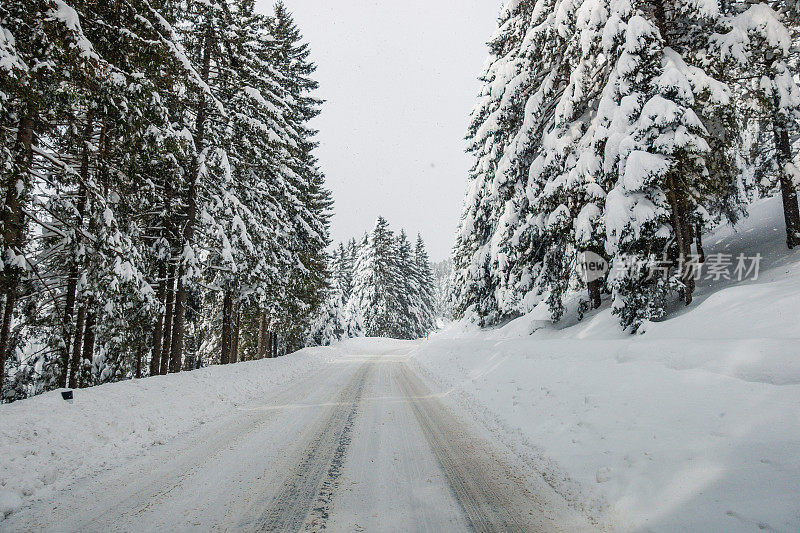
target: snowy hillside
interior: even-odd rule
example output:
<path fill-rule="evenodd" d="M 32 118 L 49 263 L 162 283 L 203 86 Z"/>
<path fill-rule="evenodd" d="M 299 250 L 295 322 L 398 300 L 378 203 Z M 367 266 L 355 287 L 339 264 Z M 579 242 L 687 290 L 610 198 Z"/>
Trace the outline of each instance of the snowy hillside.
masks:
<path fill-rule="evenodd" d="M 544 305 L 502 328 L 482 332 L 462 322 L 440 333 L 416 352 L 416 361 L 441 385 L 452 389 L 455 402 L 471 410 L 489 428 L 530 459 L 576 506 L 588 509 L 601 522 L 623 530 L 672 531 L 800 531 L 800 333 L 800 251 L 787 252 L 779 197 L 753 204 L 750 216 L 734 230 L 726 226 L 705 237 L 709 254 L 763 255 L 758 280 L 699 282 L 695 304 L 688 308 L 677 306 L 666 321 L 648 324 L 643 335 L 623 334 L 607 303 L 578 323 L 574 312 L 553 328 Z"/>

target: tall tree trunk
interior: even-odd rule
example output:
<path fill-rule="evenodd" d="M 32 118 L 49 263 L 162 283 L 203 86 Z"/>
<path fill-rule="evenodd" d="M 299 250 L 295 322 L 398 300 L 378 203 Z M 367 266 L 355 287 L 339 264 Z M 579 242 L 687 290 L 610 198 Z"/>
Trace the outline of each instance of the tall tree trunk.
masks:
<path fill-rule="evenodd" d="M 63 340 L 61 386 L 66 388 L 69 361 L 70 347 L 77 325 L 73 323 L 73 317 L 77 294 L 77 287 L 80 270 L 76 257 L 72 257 L 67 280 L 65 307 L 62 320 L 62 342 Z M 78 196 L 76 227 L 81 229 L 88 200 L 88 193 L 86 185 L 89 178 L 89 148 L 94 129 L 93 113 L 89 111 L 86 117 L 86 126 L 81 141 L 82 145 L 80 149 L 81 157 L 79 174 L 82 181 L 79 185 Z M 73 245 L 73 252 L 79 245 L 81 238 L 80 234 L 76 231 L 75 236 L 76 241 Z M 79 378 L 73 381 L 70 377 L 71 381 L 79 382 Z"/>
<path fill-rule="evenodd" d="M 73 322 L 74 308 L 76 299 L 78 275 L 79 274 L 77 263 L 73 263 L 70 267 L 68 275 L 66 291 L 65 306 L 62 321 L 62 339 L 63 345 L 61 349 L 61 365 L 60 386 L 66 389 L 69 371 L 69 367 L 71 342 L 74 326 Z"/>
<path fill-rule="evenodd" d="M 30 168 L 32 164 L 32 147 L 34 128 L 34 117 L 25 114 L 19 121 L 15 145 L 14 170 L 4 184 L 5 188 L 5 208 L 2 213 L 2 234 L 5 251 L 11 249 L 17 251 L 21 249 L 23 244 L 24 210 L 29 179 Z M 16 302 L 20 273 L 18 268 L 6 265 L 2 277 L 5 296 L 2 323 L 2 330 L 0 330 L 0 396 L 2 393 L 5 362 L 9 351 L 11 323 Z M 18 184 L 22 184 L 21 190 Z"/>
<path fill-rule="evenodd" d="M 698 223 L 695 230 L 695 234 L 696 244 L 698 255 L 698 259 L 699 263 L 705 263 L 706 258 L 705 253 L 703 246 L 702 235 L 702 225 Z"/>
<path fill-rule="evenodd" d="M 4 376 L 4 368 L 6 357 L 6 353 L 8 350 L 12 316 L 16 301 L 16 294 L 14 290 L 6 289 L 5 300 L 3 308 L 2 327 L 2 332 L 0 335 L 0 344 L 4 348 L 0 356 L 0 399 L 2 399 L 2 388 Z"/>
<path fill-rule="evenodd" d="M 668 196 L 671 207 L 671 212 L 676 242 L 678 249 L 678 264 L 681 276 L 681 280 L 684 284 L 684 297 L 686 305 L 690 305 L 693 299 L 694 281 L 689 262 L 691 252 L 687 245 L 687 235 L 681 205 L 677 193 L 674 177 L 670 176 L 668 180 L 669 189 Z"/>
<path fill-rule="evenodd" d="M 176 372 L 180 371 L 183 353 L 186 307 L 188 296 L 188 291 L 185 264 L 182 258 L 178 271 L 178 275 L 170 358 L 170 372 Z M 191 177 L 186 198 L 187 212 L 182 241 L 184 246 L 191 246 L 193 241 L 197 214 L 197 201 L 199 174 L 199 161 L 196 154 L 193 158 Z M 198 107 L 196 119 L 195 144 L 196 150 L 203 151 L 205 142 L 206 102 L 205 94 L 201 92 L 198 99 Z M 210 23 L 207 24 L 203 40 L 203 64 L 201 75 L 204 82 L 208 82 L 211 62 L 211 51 L 214 43 L 213 29 Z M 181 257 L 185 255 L 181 248 Z"/>
<path fill-rule="evenodd" d="M 149 368 L 149 374 L 152 376 L 160 373 L 160 366 L 163 336 L 164 332 L 164 323 L 165 315 L 164 311 L 159 311 L 153 332 L 152 343 L 152 350 Z M 163 304 L 167 290 L 166 279 L 167 272 L 166 263 L 162 263 L 159 267 L 158 272 L 158 283 L 157 298 L 159 303 Z"/>
<path fill-rule="evenodd" d="M 166 295 L 164 321 L 164 339 L 162 349 L 160 374 L 164 375 L 168 374 L 171 348 L 171 337 L 173 329 L 174 300 L 175 296 L 174 284 L 175 280 L 175 266 L 172 262 L 168 268 L 168 272 L 166 282 Z"/>
<path fill-rule="evenodd" d="M 96 312 L 90 311 L 86 313 L 85 330 L 83 336 L 83 347 L 82 351 L 83 363 L 83 367 L 89 371 L 88 375 L 84 372 L 80 372 L 81 380 L 81 386 L 85 387 L 90 385 L 91 370 L 93 362 L 94 349 L 96 337 Z"/>
<path fill-rule="evenodd" d="M 233 331 L 231 347 L 231 363 L 235 363 L 238 362 L 239 346 L 240 324 L 240 303 L 238 302 L 234 302 L 233 313 Z"/>
<path fill-rule="evenodd" d="M 222 321 L 221 352 L 220 363 L 224 365 L 231 362 L 232 341 L 233 321 L 233 309 L 232 296 L 230 290 L 225 289 L 223 300 Z"/>
<path fill-rule="evenodd" d="M 589 297 L 590 305 L 592 309 L 597 309 L 602 305 L 601 294 L 600 290 L 601 288 L 601 280 L 593 280 L 586 283 Z"/>
<path fill-rule="evenodd" d="M 773 121 L 773 128 L 775 139 L 776 156 L 780 178 L 781 191 L 787 238 L 787 245 L 790 250 L 800 244 L 800 211 L 798 204 L 797 188 L 792 176 L 786 171 L 786 167 L 792 160 L 791 145 L 787 128 L 781 119 L 776 117 Z"/>
<path fill-rule="evenodd" d="M 78 309 L 75 327 L 75 332 L 73 341 L 71 362 L 70 360 L 68 388 L 72 389 L 77 388 L 81 382 L 79 378 L 81 366 L 81 356 L 83 345 L 83 337 L 85 322 L 86 306 L 80 305 Z"/>
<path fill-rule="evenodd" d="M 142 369 L 142 362 L 144 355 L 144 345 L 142 341 L 137 345 L 136 352 L 135 367 L 135 371 L 134 375 L 135 379 L 140 379 L 142 376 L 141 367 Z"/>
<path fill-rule="evenodd" d="M 266 357 L 267 343 L 267 320 L 265 312 L 260 312 L 258 320 L 258 329 L 256 359 L 262 359 Z"/>

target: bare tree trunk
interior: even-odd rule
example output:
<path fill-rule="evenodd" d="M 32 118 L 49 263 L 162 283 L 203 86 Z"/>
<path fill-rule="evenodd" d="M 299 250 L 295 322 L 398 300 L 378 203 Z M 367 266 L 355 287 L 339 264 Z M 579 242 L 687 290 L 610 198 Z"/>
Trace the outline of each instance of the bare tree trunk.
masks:
<path fill-rule="evenodd" d="M 671 175 L 668 179 L 669 189 L 668 196 L 671 207 L 672 222 L 674 228 L 676 243 L 678 250 L 678 265 L 681 272 L 681 279 L 684 284 L 684 297 L 686 305 L 690 305 L 693 299 L 694 281 L 689 263 L 691 253 L 687 246 L 686 231 L 683 216 L 678 197 L 674 178 Z"/>
<path fill-rule="evenodd" d="M 81 366 L 81 356 L 83 345 L 83 336 L 85 324 L 86 306 L 80 305 L 78 309 L 75 327 L 75 332 L 72 349 L 72 355 L 70 363 L 69 374 L 68 388 L 74 389 L 78 387 L 80 383 L 79 377 Z"/>
<path fill-rule="evenodd" d="M 239 345 L 240 323 L 240 306 L 239 302 L 234 302 L 233 309 L 233 331 L 231 353 L 231 363 L 234 363 L 238 362 Z"/>
<path fill-rule="evenodd" d="M 586 283 L 590 302 L 591 309 L 598 309 L 602 303 L 600 290 L 601 288 L 601 280 L 593 280 Z"/>
<path fill-rule="evenodd" d="M 161 363 L 160 374 L 165 376 L 168 372 L 170 357 L 174 305 L 175 292 L 174 289 L 175 264 L 170 264 L 166 281 L 166 294 L 164 324 L 164 337 L 160 365 Z"/>
<path fill-rule="evenodd" d="M 180 372 L 183 353 L 186 308 L 188 293 L 185 266 L 182 259 L 178 271 L 178 275 L 170 358 L 170 372 Z M 197 193 L 199 177 L 199 162 L 196 155 L 192 164 L 191 179 L 186 196 L 187 212 L 182 241 L 184 245 L 191 245 L 194 235 L 197 212 Z M 204 149 L 205 125 L 207 112 L 206 107 L 205 95 L 201 92 L 198 101 L 198 109 L 196 119 L 196 132 L 194 141 L 198 151 Z M 203 43 L 203 64 L 201 75 L 204 82 L 208 82 L 211 62 L 211 51 L 214 43 L 213 29 L 208 22 L 205 32 Z M 181 258 L 184 252 L 181 248 Z"/>
<path fill-rule="evenodd" d="M 266 357 L 267 343 L 267 322 L 266 313 L 262 312 L 259 314 L 258 325 L 258 329 L 256 359 L 262 359 Z"/>
<path fill-rule="evenodd" d="M 149 371 L 150 376 L 159 374 L 160 370 L 160 366 L 163 336 L 164 332 L 164 324 L 165 314 L 163 311 L 159 311 L 153 333 L 152 350 Z M 166 282 L 166 263 L 162 263 L 159 267 L 158 272 L 158 283 L 157 298 L 159 302 L 163 304 L 167 289 Z"/>
<path fill-rule="evenodd" d="M 82 351 L 83 363 L 83 367 L 88 370 L 89 374 L 82 372 L 80 373 L 81 379 L 81 386 L 85 387 L 90 385 L 89 377 L 91 377 L 91 370 L 93 362 L 93 358 L 96 335 L 96 315 L 94 311 L 89 311 L 86 316 L 85 329 L 83 336 L 83 347 Z"/>
<path fill-rule="evenodd" d="M 6 357 L 6 353 L 8 350 L 10 331 L 11 321 L 16 301 L 16 295 L 14 291 L 6 289 L 2 323 L 2 333 L 0 339 L 0 343 L 3 347 L 3 351 L 0 355 L 0 398 L 2 398 L 2 387 L 4 376 L 4 368 Z"/>
<path fill-rule="evenodd" d="M 233 319 L 232 315 L 233 311 L 233 306 L 231 292 L 227 288 L 224 292 L 223 302 L 222 319 L 221 352 L 220 363 L 224 365 L 230 363 L 231 360 Z"/>
<path fill-rule="evenodd" d="M 135 367 L 135 371 L 134 375 L 135 379 L 141 379 L 141 373 L 142 361 L 144 353 L 144 345 L 140 342 L 137 347 L 136 354 Z"/>
<path fill-rule="evenodd" d="M 80 272 L 78 262 L 72 256 L 67 282 L 65 307 L 62 320 L 63 324 L 62 335 L 63 342 L 62 357 L 62 367 L 61 386 L 66 388 L 68 370 L 70 347 L 77 325 L 72 322 L 77 295 L 77 285 Z M 82 181 L 79 185 L 77 211 L 78 217 L 76 221 L 76 226 L 81 228 L 88 200 L 88 192 L 86 186 L 89 176 L 89 147 L 94 129 L 93 116 L 91 110 L 86 117 L 86 127 L 82 138 L 81 159 L 79 175 Z M 77 248 L 80 240 L 80 235 L 76 232 L 76 241 L 73 248 Z M 70 382 L 80 383 L 79 379 L 70 377 Z"/>
<path fill-rule="evenodd" d="M 702 226 L 698 222 L 695 232 L 696 245 L 698 254 L 698 259 L 699 263 L 705 263 L 705 259 L 706 259 L 704 250 L 703 246 L 702 235 Z"/>
<path fill-rule="evenodd" d="M 793 177 L 788 174 L 785 167 L 792 161 L 791 145 L 787 129 L 777 117 L 773 122 L 773 127 L 775 139 L 776 156 L 780 178 L 781 191 L 788 248 L 792 249 L 800 244 L 800 211 L 798 204 L 797 186 L 793 182 Z"/>
<path fill-rule="evenodd" d="M 14 169 L 4 185 L 6 190 L 5 205 L 1 216 L 3 239 L 6 250 L 11 249 L 18 251 L 22 248 L 23 241 L 24 215 L 24 205 L 26 201 L 26 193 L 32 159 L 32 147 L 34 124 L 33 116 L 25 115 L 20 119 L 14 148 L 15 154 Z M 4 378 L 4 366 L 9 351 L 11 322 L 16 302 L 16 292 L 18 287 L 20 274 L 17 268 L 11 268 L 7 265 L 2 275 L 5 297 L 5 301 L 0 338 L 0 395 Z M 18 183 L 26 184 L 20 192 L 18 188 Z"/>
<path fill-rule="evenodd" d="M 273 335 L 271 330 L 268 330 L 267 335 L 267 352 L 266 357 L 269 358 L 273 358 L 274 356 L 274 350 L 273 346 L 274 344 L 274 340 Z"/>
<path fill-rule="evenodd" d="M 66 389 L 69 370 L 70 352 L 72 332 L 74 327 L 73 320 L 74 309 L 77 289 L 78 271 L 77 264 L 72 264 L 68 276 L 66 291 L 65 307 L 62 319 L 63 336 L 62 340 L 63 344 L 61 356 L 61 365 L 60 386 Z"/>

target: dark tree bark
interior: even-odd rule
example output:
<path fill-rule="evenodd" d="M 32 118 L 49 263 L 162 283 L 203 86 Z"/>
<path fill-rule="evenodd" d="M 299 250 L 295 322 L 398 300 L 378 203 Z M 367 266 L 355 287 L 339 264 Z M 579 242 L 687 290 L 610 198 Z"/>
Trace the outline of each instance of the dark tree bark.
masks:
<path fill-rule="evenodd" d="M 139 380 L 142 376 L 141 367 L 142 369 L 142 362 L 144 355 L 144 346 L 141 342 L 137 347 L 136 352 L 135 366 L 134 377 Z"/>
<path fill-rule="evenodd" d="M 5 190 L 5 208 L 2 213 L 2 234 L 4 246 L 7 249 L 21 250 L 23 244 L 24 210 L 29 179 L 30 168 L 32 163 L 32 148 L 34 128 L 34 117 L 26 115 L 20 119 L 14 148 L 14 172 L 9 173 L 8 178 L 4 184 Z M 2 386 L 4 378 L 4 366 L 9 351 L 11 323 L 16 302 L 20 273 L 17 268 L 5 267 L 2 278 L 5 297 L 2 322 L 2 330 L 0 330 L 0 394 L 2 394 Z M 18 180 L 25 184 L 21 193 L 17 187 Z"/>
<path fill-rule="evenodd" d="M 66 389 L 69 371 L 70 351 L 72 335 L 74 327 L 73 321 L 74 309 L 76 298 L 78 274 L 78 269 L 77 264 L 72 264 L 70 268 L 67 281 L 65 305 L 62 322 L 63 334 L 63 344 L 61 356 L 61 365 L 60 386 Z"/>
<path fill-rule="evenodd" d="M 68 388 L 74 389 L 80 385 L 80 381 L 81 357 L 83 345 L 83 336 L 85 325 L 86 306 L 80 304 L 77 314 L 72 350 L 72 355 L 69 368 L 69 375 Z"/>
<path fill-rule="evenodd" d="M 152 376 L 160 373 L 160 366 L 163 336 L 164 332 L 164 325 L 165 313 L 160 311 L 157 318 L 156 323 L 154 327 L 152 341 L 152 349 L 149 370 L 149 374 Z M 162 263 L 159 267 L 158 272 L 158 283 L 157 298 L 160 303 L 164 302 L 167 288 L 166 283 L 166 264 Z"/>
<path fill-rule="evenodd" d="M 15 291 L 6 288 L 5 300 L 3 308 L 2 331 L 0 338 L 0 344 L 4 350 L 0 354 L 0 398 L 2 398 L 2 387 L 4 376 L 4 368 L 9 342 L 11 321 L 16 301 L 16 296 Z"/>
<path fill-rule="evenodd" d="M 800 244 L 800 210 L 798 206 L 798 199 L 797 190 L 792 178 L 785 170 L 785 166 L 792 161 L 791 145 L 788 132 L 785 126 L 779 118 L 774 118 L 773 123 L 773 128 L 775 139 L 776 156 L 780 178 L 781 191 L 788 248 L 792 249 Z"/>
<path fill-rule="evenodd" d="M 164 321 L 164 337 L 162 349 L 160 365 L 160 375 L 167 375 L 169 367 L 171 344 L 171 338 L 173 327 L 173 318 L 175 293 L 174 286 L 175 266 L 173 262 L 169 266 L 166 282 L 166 295 Z"/>
<path fill-rule="evenodd" d="M 697 224 L 697 226 L 695 230 L 695 234 L 696 244 L 698 255 L 698 259 L 699 263 L 705 263 L 706 258 L 703 246 L 702 235 L 702 228 L 701 224 Z"/>
<path fill-rule="evenodd" d="M 85 326 L 83 337 L 83 347 L 82 351 L 83 367 L 88 369 L 92 369 L 94 349 L 96 337 L 96 313 L 92 311 L 88 311 L 86 315 Z M 86 375 L 81 371 L 81 386 L 91 386 L 89 378 L 91 374 Z"/>
<path fill-rule="evenodd" d="M 601 280 L 593 280 L 586 283 L 589 297 L 590 305 L 592 309 L 598 309 L 602 303 L 601 298 Z"/>
<path fill-rule="evenodd" d="M 63 325 L 62 334 L 63 341 L 61 386 L 66 388 L 70 349 L 71 342 L 76 333 L 77 324 L 73 323 L 74 308 L 77 296 L 77 284 L 80 272 L 78 263 L 73 256 L 69 270 L 66 291 L 65 307 L 62 321 Z M 94 129 L 93 115 L 91 111 L 87 113 L 85 130 L 81 139 L 82 145 L 80 149 L 81 153 L 81 160 L 79 174 L 82 181 L 79 185 L 76 226 L 80 228 L 83 224 L 83 220 L 88 200 L 88 192 L 86 186 L 89 176 L 89 147 Z M 79 243 L 81 237 L 76 231 L 76 247 Z"/>
<path fill-rule="evenodd" d="M 233 299 L 230 291 L 225 289 L 223 299 L 222 322 L 221 349 L 220 363 L 224 365 L 231 363 L 231 358 L 233 341 Z"/>
<path fill-rule="evenodd" d="M 186 311 L 188 292 L 185 267 L 182 260 L 178 270 L 177 285 L 170 354 L 170 372 L 179 372 L 182 364 Z M 184 244 L 190 245 L 194 238 L 195 226 L 197 214 L 197 201 L 199 174 L 199 162 L 196 154 L 192 162 L 191 178 L 186 197 L 187 212 L 182 239 Z M 202 150 L 205 142 L 205 125 L 207 112 L 205 95 L 201 92 L 198 99 L 198 107 L 196 119 L 195 144 L 198 150 Z M 214 42 L 213 29 L 209 23 L 206 28 L 203 40 L 203 63 L 201 74 L 203 81 L 207 82 L 209 78 L 211 59 L 211 53 Z"/>
<path fill-rule="evenodd" d="M 240 307 L 239 302 L 234 302 L 233 311 L 233 327 L 231 349 L 231 355 L 230 359 L 232 364 L 238 362 L 239 346 L 240 324 Z"/>
<path fill-rule="evenodd" d="M 681 279 L 684 284 L 684 297 L 686 305 L 690 305 L 693 300 L 693 294 L 695 282 L 689 261 L 691 255 L 691 251 L 688 244 L 686 227 L 680 201 L 677 191 L 674 176 L 668 177 L 668 196 L 671 208 L 671 214 L 674 230 L 676 243 L 678 250 L 678 268 L 680 269 Z"/>
<path fill-rule="evenodd" d="M 266 313 L 263 312 L 259 314 L 258 325 L 258 343 L 257 341 L 256 359 L 262 359 L 266 357 L 268 341 L 267 340 L 267 322 Z"/>

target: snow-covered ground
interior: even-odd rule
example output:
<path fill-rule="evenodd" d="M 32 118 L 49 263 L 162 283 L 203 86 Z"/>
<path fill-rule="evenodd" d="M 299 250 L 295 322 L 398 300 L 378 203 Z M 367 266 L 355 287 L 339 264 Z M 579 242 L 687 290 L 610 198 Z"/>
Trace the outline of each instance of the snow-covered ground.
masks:
<path fill-rule="evenodd" d="M 253 529 L 269 523 L 292 527 L 324 521 L 329 531 L 381 530 L 387 516 L 398 529 L 459 530 L 480 520 L 535 520 L 541 528 L 571 531 L 590 529 L 589 523 L 620 531 L 800 531 L 800 252 L 785 251 L 779 199 L 760 201 L 735 232 L 725 227 L 706 237 L 707 253 L 764 255 L 758 280 L 700 282 L 695 303 L 687 309 L 677 306 L 668 321 L 648 324 L 641 336 L 622 333 L 607 306 L 578 321 L 573 313 L 555 328 L 543 308 L 493 331 L 480 331 L 467 324 L 456 324 L 421 343 L 357 338 L 329 348 L 308 349 L 283 358 L 218 367 L 79 390 L 71 403 L 63 401 L 57 391 L 0 408 L 0 529 L 148 529 Z M 503 513 L 511 509 L 530 511 L 527 517 Z"/>
<path fill-rule="evenodd" d="M 118 385 L 84 391 L 69 408 L 36 409 L 37 402 L 20 402 L 15 409 L 27 416 L 13 419 L 3 414 L 10 428 L 31 419 L 37 433 L 5 433 L 11 445 L 1 450 L 14 471 L 4 471 L 5 494 L 13 507 L 0 525 L 0 530 L 117 531 L 453 531 L 478 530 L 568 532 L 593 530 L 592 525 L 527 465 L 483 433 L 470 419 L 446 407 L 439 394 L 416 375 L 407 355 L 420 343 L 382 339 L 355 339 L 331 348 L 297 354 L 298 363 L 289 363 L 290 358 L 250 365 L 242 364 L 194 376 L 210 396 L 182 398 L 180 386 L 194 392 L 193 384 L 158 378 L 135 404 L 121 403 L 115 420 L 92 421 L 110 402 L 123 401 L 128 388 Z M 143 430 L 131 425 L 138 419 L 170 428 L 177 424 L 187 431 L 166 430 L 161 443 L 140 436 Z M 219 387 L 211 381 L 250 391 L 216 398 Z M 199 416 L 191 414 L 192 406 L 200 401 Z M 50 436 L 55 430 L 62 433 L 58 443 Z M 157 404 L 165 406 L 162 413 L 152 414 Z M 42 483 L 42 472 L 54 478 Z M 251 374 L 260 376 L 249 385 Z"/>
<path fill-rule="evenodd" d="M 341 353 L 333 349 L 307 349 L 287 357 L 206 368 L 196 371 L 117 383 L 76 391 L 72 402 L 65 402 L 57 390 L 27 400 L 0 406 L 0 520 L 27 501 L 44 498 L 79 479 L 122 463 L 137 455 L 219 418 L 239 407 L 274 393 L 309 374 Z"/>
<path fill-rule="evenodd" d="M 578 321 L 573 316 L 558 327 L 550 325 L 544 307 L 497 330 L 479 331 L 467 324 L 455 324 L 418 348 L 414 359 L 441 386 L 451 388 L 450 399 L 471 411 L 498 437 L 538 464 L 547 479 L 571 501 L 614 529 L 654 531 L 800 531 L 800 251 L 786 252 L 780 200 L 775 197 L 752 205 L 751 215 L 734 230 L 724 227 L 705 237 L 707 254 L 763 254 L 759 280 L 700 282 L 695 303 L 688 310 L 677 307 L 669 320 L 647 325 L 645 334 L 633 336 L 621 332 L 608 306 Z"/>

